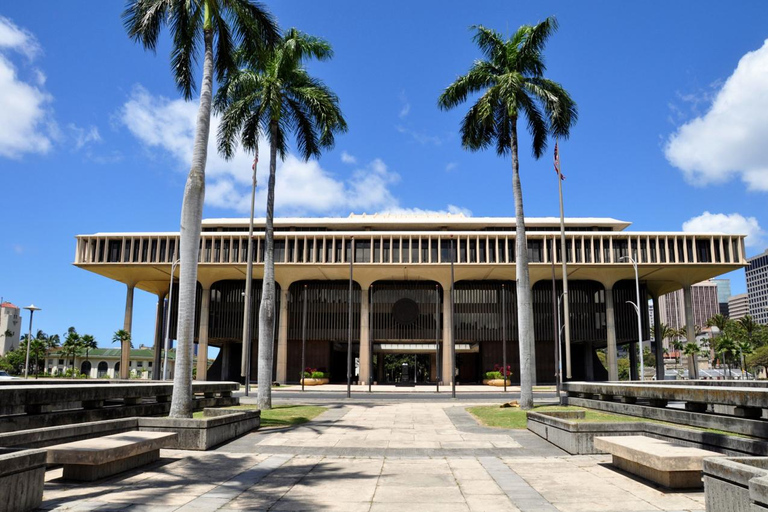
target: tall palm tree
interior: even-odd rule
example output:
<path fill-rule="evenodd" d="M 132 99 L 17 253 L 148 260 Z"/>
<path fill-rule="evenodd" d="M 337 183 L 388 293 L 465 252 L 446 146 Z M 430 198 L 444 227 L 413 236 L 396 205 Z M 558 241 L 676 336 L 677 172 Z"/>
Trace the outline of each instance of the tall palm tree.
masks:
<path fill-rule="evenodd" d="M 683 348 L 683 353 L 690 358 L 694 362 L 692 366 L 692 375 L 689 375 L 689 378 L 694 379 L 698 379 L 698 368 L 696 362 L 697 357 L 700 351 L 700 347 L 694 342 L 687 342 Z"/>
<path fill-rule="evenodd" d="M 122 17 L 129 37 L 141 43 L 145 49 L 156 50 L 162 26 L 167 25 L 173 40 L 171 63 L 176 84 L 186 100 L 191 99 L 196 86 L 193 76 L 196 61 L 199 57 L 199 42 L 203 42 L 203 71 L 191 166 L 185 187 L 181 213 L 179 254 L 180 260 L 178 329 L 178 348 L 170 417 L 192 417 L 192 370 L 197 268 L 205 187 L 205 171 L 211 116 L 214 70 L 219 80 L 234 66 L 233 48 L 239 44 L 253 51 L 263 46 L 270 46 L 279 38 L 279 30 L 272 17 L 264 7 L 249 0 L 130 0 Z"/>
<path fill-rule="evenodd" d="M 535 355 L 532 298 L 528 265 L 528 255 L 522 192 L 519 171 L 517 123 L 520 117 L 525 117 L 532 140 L 533 155 L 540 159 L 547 146 L 549 136 L 567 138 L 577 118 L 576 104 L 561 85 L 544 77 L 545 68 L 543 52 L 547 40 L 558 26 L 553 16 L 538 24 L 522 26 L 506 41 L 501 34 L 482 26 L 475 26 L 474 40 L 486 58 L 476 61 L 465 75 L 459 77 L 443 91 L 437 103 L 441 109 L 448 110 L 464 103 L 470 94 L 483 93 L 464 117 L 460 130 L 464 148 L 475 151 L 494 145 L 499 156 L 512 155 L 512 183 L 516 220 L 516 261 L 518 322 L 521 386 L 520 407 L 529 408 L 533 406 L 532 386 L 535 379 Z"/>
<path fill-rule="evenodd" d="M 113 335 L 112 342 L 115 343 L 119 343 L 121 346 L 121 350 L 129 350 L 132 348 L 131 333 L 123 329 L 115 331 Z M 176 382 L 174 379 L 174 394 L 176 391 Z M 130 356 L 126 359 L 130 362 Z M 129 374 L 128 374 L 130 379 L 130 372 Z"/>
<path fill-rule="evenodd" d="M 89 334 L 86 334 L 81 337 L 82 346 L 86 352 L 86 361 L 90 362 L 89 361 L 89 353 L 91 349 L 97 348 L 97 342 L 93 336 Z M 88 376 L 86 374 L 86 379 Z"/>
<path fill-rule="evenodd" d="M 81 342 L 81 338 L 74 327 L 70 327 L 65 335 L 65 339 L 62 345 L 62 350 L 65 356 L 65 368 L 67 366 L 66 361 L 71 359 L 72 363 L 72 377 L 74 377 L 74 360 L 76 355 L 78 354 L 82 347 Z"/>
<path fill-rule="evenodd" d="M 259 313 L 258 389 L 257 402 L 261 409 L 271 409 L 271 394 L 275 305 L 274 250 L 274 196 L 277 157 L 283 159 L 288 151 L 288 139 L 291 134 L 295 136 L 299 155 L 306 160 L 320 156 L 322 150 L 333 147 L 336 133 L 346 132 L 347 126 L 340 109 L 338 98 L 323 82 L 309 75 L 303 63 L 308 59 L 326 60 L 332 58 L 332 49 L 326 41 L 291 28 L 272 50 L 250 53 L 245 49 L 240 53 L 242 67 L 231 72 L 217 94 L 216 108 L 223 113 L 219 134 L 219 150 L 227 158 L 231 158 L 239 142 L 249 151 L 258 152 L 259 135 L 264 132 L 270 142 L 270 156 L 266 216 L 263 289 Z"/>
<path fill-rule="evenodd" d="M 706 323 L 707 327 L 717 327 L 720 335 L 722 334 L 729 320 L 723 315 L 718 313 L 709 318 Z"/>

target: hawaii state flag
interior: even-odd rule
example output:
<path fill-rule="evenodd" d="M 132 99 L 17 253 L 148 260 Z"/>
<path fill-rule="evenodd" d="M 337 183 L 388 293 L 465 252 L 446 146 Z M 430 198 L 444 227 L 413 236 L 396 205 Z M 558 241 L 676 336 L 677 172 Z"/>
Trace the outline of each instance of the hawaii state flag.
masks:
<path fill-rule="evenodd" d="M 559 155 L 558 144 L 557 141 L 554 150 L 554 169 L 562 181 L 566 177 L 561 173 Z"/>

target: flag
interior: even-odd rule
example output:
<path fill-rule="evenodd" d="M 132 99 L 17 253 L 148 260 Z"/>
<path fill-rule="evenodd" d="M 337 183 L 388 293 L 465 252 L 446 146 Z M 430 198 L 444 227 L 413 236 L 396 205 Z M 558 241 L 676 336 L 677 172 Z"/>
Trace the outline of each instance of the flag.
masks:
<path fill-rule="evenodd" d="M 554 169 L 562 181 L 566 177 L 561 173 L 559 156 L 558 145 L 557 141 L 555 146 L 554 153 Z"/>

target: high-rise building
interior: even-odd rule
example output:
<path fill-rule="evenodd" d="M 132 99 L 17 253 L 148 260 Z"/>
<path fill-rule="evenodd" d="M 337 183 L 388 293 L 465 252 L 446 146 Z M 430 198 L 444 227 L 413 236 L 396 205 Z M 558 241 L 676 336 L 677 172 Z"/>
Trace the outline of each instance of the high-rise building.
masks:
<path fill-rule="evenodd" d="M 705 327 L 709 319 L 720 312 L 718 300 L 718 288 L 715 282 L 705 281 L 695 284 L 691 287 L 694 324 L 701 328 Z M 676 330 L 686 326 L 683 289 L 665 295 L 661 298 L 659 311 L 661 322 Z"/>
<path fill-rule="evenodd" d="M 768 324 L 768 249 L 764 253 L 747 259 L 748 265 L 746 269 L 746 280 L 750 314 L 757 323 L 764 324 Z"/>
<path fill-rule="evenodd" d="M 748 297 L 748 294 L 745 293 L 729 297 L 729 317 L 734 320 L 737 320 L 745 316 L 750 313 L 750 309 Z"/>
<path fill-rule="evenodd" d="M 720 312 L 723 316 L 727 317 L 729 316 L 728 301 L 731 295 L 731 287 L 729 279 L 711 279 L 710 281 L 715 283 L 717 286 L 717 294 Z"/>
<path fill-rule="evenodd" d="M 0 305 L 0 356 L 4 355 L 7 351 L 15 349 L 19 346 L 21 326 L 21 318 L 19 308 L 10 302 L 2 302 Z"/>

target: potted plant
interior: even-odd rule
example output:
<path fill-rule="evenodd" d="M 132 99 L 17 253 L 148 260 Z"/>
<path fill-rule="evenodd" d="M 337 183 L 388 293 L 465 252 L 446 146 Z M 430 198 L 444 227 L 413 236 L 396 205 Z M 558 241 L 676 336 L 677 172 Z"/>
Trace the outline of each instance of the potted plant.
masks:
<path fill-rule="evenodd" d="M 304 377 L 301 382 L 306 386 L 310 386 L 321 385 L 329 383 L 329 376 L 328 372 L 320 371 L 316 369 L 310 368 L 306 368 L 304 371 Z"/>
<path fill-rule="evenodd" d="M 509 378 L 512 374 L 510 365 L 507 364 L 506 371 L 502 365 L 494 364 L 494 370 L 486 372 L 485 378 L 482 382 L 486 385 L 497 386 L 504 386 L 504 380 L 506 377 L 506 384 L 511 386 L 511 382 Z"/>

